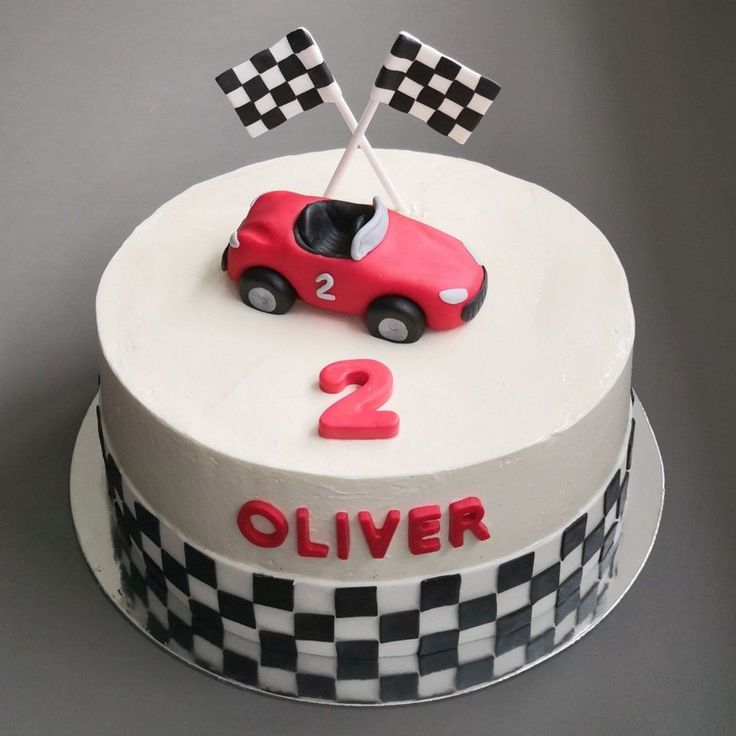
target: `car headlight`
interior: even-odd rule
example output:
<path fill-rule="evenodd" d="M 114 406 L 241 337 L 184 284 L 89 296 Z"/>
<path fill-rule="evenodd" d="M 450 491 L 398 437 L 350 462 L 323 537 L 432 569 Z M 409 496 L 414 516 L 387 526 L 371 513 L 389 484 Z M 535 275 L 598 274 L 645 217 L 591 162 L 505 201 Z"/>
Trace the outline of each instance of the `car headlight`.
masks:
<path fill-rule="evenodd" d="M 237 232 L 233 232 L 230 237 L 229 240 L 229 246 L 233 248 L 238 248 L 240 244 L 239 243 Z"/>
<path fill-rule="evenodd" d="M 468 297 L 468 290 L 464 288 L 452 288 L 448 289 L 445 289 L 439 292 L 439 297 L 444 303 L 453 305 L 463 303 Z"/>

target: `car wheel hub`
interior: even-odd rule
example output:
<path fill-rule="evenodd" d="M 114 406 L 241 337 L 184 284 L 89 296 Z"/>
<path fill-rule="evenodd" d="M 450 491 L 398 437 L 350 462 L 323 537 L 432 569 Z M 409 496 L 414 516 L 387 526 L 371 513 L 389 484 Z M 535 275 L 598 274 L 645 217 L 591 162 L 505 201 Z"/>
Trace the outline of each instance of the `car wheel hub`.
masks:
<path fill-rule="evenodd" d="M 386 317 L 379 322 L 378 329 L 379 334 L 385 339 L 396 342 L 404 342 L 408 337 L 408 328 L 401 320 L 390 317 Z"/>
<path fill-rule="evenodd" d="M 276 310 L 277 305 L 275 296 L 267 289 L 263 287 L 254 287 L 248 291 L 248 300 L 253 307 L 260 311 L 267 312 L 272 312 Z"/>

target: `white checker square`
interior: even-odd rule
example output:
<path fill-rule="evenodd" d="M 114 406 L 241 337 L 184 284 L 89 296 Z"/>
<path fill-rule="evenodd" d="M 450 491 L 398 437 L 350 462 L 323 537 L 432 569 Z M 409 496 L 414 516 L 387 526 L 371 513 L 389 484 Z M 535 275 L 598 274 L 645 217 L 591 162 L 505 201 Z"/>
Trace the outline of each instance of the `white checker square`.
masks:
<path fill-rule="evenodd" d="M 383 65 L 386 69 L 403 72 L 406 72 L 409 68 L 412 62 L 411 60 L 394 56 L 390 53 L 384 61 Z"/>
<path fill-rule="evenodd" d="M 561 621 L 557 625 L 555 632 L 555 645 L 559 644 L 570 632 L 572 632 L 575 626 L 576 618 L 576 611 L 574 609 Z"/>
<path fill-rule="evenodd" d="M 253 596 L 252 573 L 235 567 L 229 564 L 225 564 L 219 560 L 215 560 L 218 589 L 252 601 Z"/>
<path fill-rule="evenodd" d="M 451 692 L 455 690 L 455 684 L 456 668 L 450 668 L 419 677 L 418 693 L 420 697 L 428 697 L 435 696 Z"/>
<path fill-rule="evenodd" d="M 301 105 L 297 100 L 293 100 L 281 106 L 280 109 L 283 115 L 288 119 L 294 117 L 304 111 Z"/>
<path fill-rule="evenodd" d="M 240 82 L 244 83 L 257 76 L 259 74 L 250 60 L 249 60 L 248 60 L 232 68 Z"/>
<path fill-rule="evenodd" d="M 434 69 L 442 57 L 441 53 L 432 47 L 422 43 L 415 58 L 415 61 L 422 63 Z"/>
<path fill-rule="evenodd" d="M 336 641 L 365 640 L 377 641 L 379 638 L 379 620 L 378 616 L 372 616 L 368 617 L 357 617 L 335 618 L 334 634 Z"/>
<path fill-rule="evenodd" d="M 260 643 L 242 637 L 233 632 L 228 631 L 226 626 L 223 636 L 223 649 L 225 649 L 243 656 L 246 656 L 256 661 L 260 660 Z"/>
<path fill-rule="evenodd" d="M 145 562 L 143 558 L 142 553 L 138 547 L 133 543 L 130 548 L 129 553 L 132 565 L 137 569 L 140 574 L 145 576 L 146 572 Z"/>
<path fill-rule="evenodd" d="M 398 658 L 416 655 L 418 647 L 418 643 L 416 639 L 403 640 L 388 642 L 383 642 L 379 643 L 379 658 Z"/>
<path fill-rule="evenodd" d="M 496 598 L 497 608 L 497 617 L 501 617 L 519 609 L 523 608 L 530 603 L 530 590 L 531 584 L 529 581 L 497 594 Z"/>
<path fill-rule="evenodd" d="M 319 89 L 318 92 L 324 102 L 335 102 L 342 97 L 342 93 L 337 82 L 333 82 L 328 85 Z"/>
<path fill-rule="evenodd" d="M 617 504 L 614 503 L 612 507 L 608 512 L 605 517 L 604 529 L 607 533 L 616 521 L 616 512 Z"/>
<path fill-rule="evenodd" d="M 149 539 L 145 533 L 141 533 L 142 549 L 159 567 L 162 567 L 161 548 Z"/>
<path fill-rule="evenodd" d="M 410 114 L 426 123 L 435 111 L 433 109 L 426 105 L 417 101 L 415 101 L 412 105 L 411 109 L 409 110 Z"/>
<path fill-rule="evenodd" d="M 224 630 L 230 634 L 231 636 L 255 642 L 258 641 L 258 632 L 254 629 L 243 624 L 224 617 L 222 619 Z"/>
<path fill-rule="evenodd" d="M 278 66 L 274 66 L 261 73 L 261 78 L 270 91 L 284 83 L 286 80 Z"/>
<path fill-rule="evenodd" d="M 189 607 L 188 600 L 182 598 L 170 591 L 167 602 L 169 611 L 179 619 L 186 624 L 191 624 L 191 611 Z"/>
<path fill-rule="evenodd" d="M 297 651 L 301 654 L 312 655 L 324 657 L 331 657 L 333 658 L 337 656 L 336 647 L 334 642 L 306 640 L 296 639 L 296 645 Z"/>
<path fill-rule="evenodd" d="M 428 86 L 444 94 L 445 94 L 453 81 L 435 73 L 428 83 Z"/>
<path fill-rule="evenodd" d="M 535 638 L 549 629 L 555 627 L 555 610 L 554 605 L 550 608 L 548 608 L 537 615 L 535 615 L 533 611 L 533 617 L 531 621 L 530 636 L 531 638 Z M 553 598 L 555 596 L 547 596 Z"/>
<path fill-rule="evenodd" d="M 249 99 L 245 91 L 241 86 L 226 95 L 234 108 L 240 107 L 246 104 L 249 100 Z"/>
<path fill-rule="evenodd" d="M 378 586 L 377 593 L 377 607 L 381 614 L 392 613 L 410 610 L 418 609 L 420 604 L 420 586 L 415 582 L 407 583 L 392 583 Z"/>
<path fill-rule="evenodd" d="M 297 690 L 296 679 L 296 673 L 276 668 L 259 666 L 258 682 L 259 686 L 265 689 L 280 693 L 291 694 L 296 694 Z"/>
<path fill-rule="evenodd" d="M 459 643 L 467 643 L 495 637 L 496 629 L 496 622 L 494 621 L 482 625 L 459 631 Z"/>
<path fill-rule="evenodd" d="M 149 595 L 148 611 L 163 627 L 168 629 L 168 610 L 155 595 Z"/>
<path fill-rule="evenodd" d="M 448 98 L 445 98 L 438 109 L 452 118 L 457 120 L 457 118 L 463 110 L 462 106 L 453 101 Z"/>
<path fill-rule="evenodd" d="M 401 82 L 398 88 L 398 91 L 414 99 L 419 95 L 423 88 L 423 86 L 412 80 L 407 77 L 405 77 Z"/>
<path fill-rule="evenodd" d="M 599 552 L 596 552 L 585 564 L 583 567 L 583 571 L 581 580 L 584 581 L 591 579 L 597 578 L 599 561 Z"/>
<path fill-rule="evenodd" d="M 256 621 L 257 629 L 287 634 L 293 636 L 294 632 L 294 616 L 292 612 L 261 605 L 256 603 L 253 607 Z"/>
<path fill-rule="evenodd" d="M 300 581 L 297 580 L 294 585 L 294 612 L 300 612 L 334 615 L 334 588 Z"/>
<path fill-rule="evenodd" d="M 560 581 L 564 581 L 581 566 L 582 560 L 582 551 L 583 545 L 581 544 L 571 551 L 564 560 L 561 561 L 560 572 Z"/>
<path fill-rule="evenodd" d="M 437 632 L 458 629 L 459 625 L 458 620 L 458 605 L 452 605 L 439 607 L 420 612 L 420 637 Z"/>
<path fill-rule="evenodd" d="M 462 664 L 468 662 L 494 655 L 495 645 L 495 638 L 490 638 L 476 641 L 463 643 L 458 646 L 458 662 Z"/>
<path fill-rule="evenodd" d="M 385 104 L 389 104 L 394 94 L 394 91 L 375 87 L 373 87 L 370 94 L 370 98 L 375 101 L 381 103 Z"/>
<path fill-rule="evenodd" d="M 161 547 L 172 557 L 177 560 L 180 564 L 185 565 L 185 561 L 184 544 L 182 538 L 165 523 L 160 522 L 159 526 Z"/>
<path fill-rule="evenodd" d="M 560 552 L 561 542 L 559 536 L 556 536 L 544 544 L 534 550 L 534 556 L 533 574 L 537 575 L 560 561 Z"/>
<path fill-rule="evenodd" d="M 370 679 L 366 680 L 336 680 L 336 694 L 338 700 L 361 702 L 378 702 L 380 699 L 380 684 L 378 679 Z"/>
<path fill-rule="evenodd" d="M 460 594 L 459 598 L 461 602 L 485 596 L 496 591 L 496 587 L 495 582 L 497 573 L 495 568 L 491 569 L 482 567 L 476 567 L 462 573 L 461 580 Z"/>
<path fill-rule="evenodd" d="M 262 115 L 269 111 L 277 106 L 271 94 L 266 94 L 254 103 L 256 108 L 258 112 Z"/>
<path fill-rule="evenodd" d="M 468 87 L 472 90 L 474 90 L 481 78 L 481 75 L 467 67 L 462 65 L 456 77 L 456 81 Z"/>
<path fill-rule="evenodd" d="M 218 672 L 222 672 L 223 668 L 223 651 L 206 640 L 199 636 L 195 635 L 193 639 L 193 654 L 195 658 L 205 663 Z"/>
<path fill-rule="evenodd" d="M 255 138 L 259 136 L 268 131 L 268 129 L 265 125 L 261 120 L 258 120 L 253 123 L 247 126 L 246 127 L 246 131 L 251 137 Z"/>
<path fill-rule="evenodd" d="M 526 660 L 526 646 L 520 646 L 495 658 L 494 665 L 494 676 L 504 675 L 513 671 L 524 665 Z"/>
<path fill-rule="evenodd" d="M 296 54 L 297 57 L 307 69 L 311 69 L 323 63 L 323 57 L 317 44 L 313 44 Z"/>
<path fill-rule="evenodd" d="M 379 672 L 381 676 L 414 673 L 418 672 L 418 661 L 416 655 L 406 655 L 402 656 L 389 656 L 385 658 L 379 658 L 378 662 L 379 668 Z"/>
<path fill-rule="evenodd" d="M 476 93 L 467 104 L 466 107 L 482 115 L 486 113 L 490 106 L 492 101 L 485 97 Z"/>
<path fill-rule="evenodd" d="M 190 591 L 190 597 L 195 600 L 202 603 L 215 610 L 219 610 L 219 603 L 217 595 L 217 591 L 193 576 L 189 575 L 188 579 Z"/>
<path fill-rule="evenodd" d="M 465 129 L 461 126 L 456 123 L 452 130 L 448 133 L 448 137 L 460 144 L 464 144 L 470 136 L 471 132 Z"/>
<path fill-rule="evenodd" d="M 300 673 L 305 673 L 330 677 L 335 677 L 337 670 L 337 660 L 333 657 L 327 657 L 303 653 L 300 652 L 298 656 L 298 669 Z"/>
<path fill-rule="evenodd" d="M 313 83 L 307 74 L 302 74 L 289 81 L 289 86 L 296 95 L 299 95 L 313 88 Z"/>
<path fill-rule="evenodd" d="M 281 61 L 294 53 L 286 37 L 285 37 L 269 48 L 269 50 L 277 62 Z"/>

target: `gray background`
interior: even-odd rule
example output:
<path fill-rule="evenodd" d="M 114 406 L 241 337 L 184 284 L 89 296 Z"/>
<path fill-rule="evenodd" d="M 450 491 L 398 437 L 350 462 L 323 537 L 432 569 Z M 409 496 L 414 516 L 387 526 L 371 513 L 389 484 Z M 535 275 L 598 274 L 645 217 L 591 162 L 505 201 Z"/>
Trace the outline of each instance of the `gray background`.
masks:
<path fill-rule="evenodd" d="M 30 2 L 0 3 L 0 400 L 2 423 L 0 546 L 0 734 L 466 733 L 471 734 L 706 734 L 734 732 L 736 684 L 734 594 L 736 508 L 733 495 L 734 219 L 734 7 L 732 3 L 370 1 L 347 3 L 311 0 L 301 3 L 96 1 Z M 628 272 L 637 318 L 635 384 L 658 434 L 668 473 L 668 496 L 660 536 L 642 577 L 606 623 L 569 651 L 516 679 L 479 693 L 438 704 L 356 712 L 286 702 L 226 687 L 179 664 L 134 632 L 100 594 L 78 551 L 68 509 L 68 468 L 77 428 L 96 387 L 95 288 L 104 266 L 130 230 L 161 203 L 192 183 L 265 157 L 341 145 L 346 133 L 335 111 L 327 105 L 253 142 L 246 136 L 212 78 L 301 23 L 312 29 L 356 113 L 362 107 L 371 80 L 397 31 L 403 27 L 501 82 L 504 89 L 489 115 L 464 148 L 445 140 L 417 121 L 382 109 L 369 133 L 374 145 L 415 148 L 473 158 L 548 187 L 580 208 L 608 235 Z"/>

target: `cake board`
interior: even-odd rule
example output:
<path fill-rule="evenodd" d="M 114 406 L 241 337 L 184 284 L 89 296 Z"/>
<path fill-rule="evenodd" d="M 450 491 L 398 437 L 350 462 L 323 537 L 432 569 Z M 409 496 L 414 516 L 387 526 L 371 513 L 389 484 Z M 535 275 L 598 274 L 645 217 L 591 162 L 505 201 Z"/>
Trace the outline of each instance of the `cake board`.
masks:
<path fill-rule="evenodd" d="M 104 466 L 99 448 L 95 416 L 96 398 L 92 403 L 80 427 L 72 459 L 70 479 L 70 499 L 73 521 L 83 554 L 100 587 L 124 617 L 156 644 L 181 661 L 209 675 L 235 686 L 289 699 L 338 705 L 392 705 L 441 699 L 480 689 L 515 676 L 564 650 L 598 625 L 613 609 L 628 591 L 644 566 L 656 538 L 664 501 L 664 475 L 662 462 L 654 433 L 641 404 L 635 396 L 632 412 L 637 424 L 636 460 L 631 468 L 626 517 L 621 543 L 615 558 L 616 572 L 599 598 L 592 614 L 577 623 L 566 637 L 543 655 L 510 671 L 495 673 L 467 687 L 457 687 L 432 695 L 409 699 L 395 699 L 390 702 L 358 703 L 328 698 L 305 697 L 279 691 L 278 680 L 252 683 L 226 676 L 215 666 L 163 635 L 145 605 L 131 593 L 125 579 L 125 569 L 117 552 L 112 521 L 112 510 L 107 491 Z"/>

